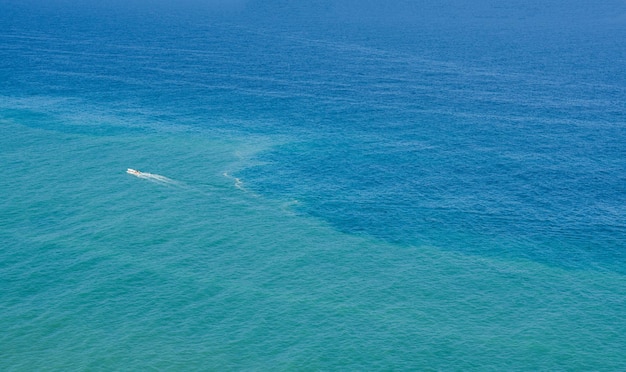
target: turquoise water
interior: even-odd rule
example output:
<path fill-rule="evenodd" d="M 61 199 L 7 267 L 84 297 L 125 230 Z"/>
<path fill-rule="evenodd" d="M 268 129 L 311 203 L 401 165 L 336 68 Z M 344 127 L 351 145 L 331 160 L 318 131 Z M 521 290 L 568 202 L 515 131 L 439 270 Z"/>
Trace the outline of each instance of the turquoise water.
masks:
<path fill-rule="evenodd" d="M 363 6 L 346 1 L 306 5 L 249 1 L 150 7 L 140 2 L 100 5 L 0 1 L 0 196 L 0 370 L 626 370 L 626 146 L 624 58 L 624 7 L 617 2 L 592 6 L 576 1 L 563 13 L 557 0 L 546 4 L 509 1 L 505 6 L 396 2 Z M 126 173 L 127 167 L 150 173 L 141 178 Z"/>

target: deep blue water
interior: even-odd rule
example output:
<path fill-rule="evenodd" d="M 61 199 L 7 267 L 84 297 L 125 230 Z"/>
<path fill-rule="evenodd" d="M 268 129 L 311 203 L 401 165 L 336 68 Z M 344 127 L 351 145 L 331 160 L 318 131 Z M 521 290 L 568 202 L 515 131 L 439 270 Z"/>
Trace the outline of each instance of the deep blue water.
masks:
<path fill-rule="evenodd" d="M 381 2 L 321 1 L 306 5 L 288 1 L 186 1 L 177 5 L 136 1 L 99 4 L 0 0 L 0 164 L 4 174 L 0 182 L 0 286 L 2 370 L 131 369 L 393 369 L 514 369 L 619 370 L 625 368 L 626 294 L 626 46 L 626 7 L 622 2 L 508 1 Z M 124 173 L 129 166 L 151 174 L 140 179 Z"/>

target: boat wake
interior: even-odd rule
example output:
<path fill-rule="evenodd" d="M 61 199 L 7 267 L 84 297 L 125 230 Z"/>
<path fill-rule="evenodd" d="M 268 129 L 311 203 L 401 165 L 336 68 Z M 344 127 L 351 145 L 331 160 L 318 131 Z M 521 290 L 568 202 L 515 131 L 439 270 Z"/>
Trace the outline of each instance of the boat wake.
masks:
<path fill-rule="evenodd" d="M 167 177 L 161 175 L 144 172 L 139 171 L 134 169 L 128 168 L 126 172 L 127 173 L 146 180 L 156 183 L 169 186 L 184 186 L 179 182 L 171 179 Z"/>

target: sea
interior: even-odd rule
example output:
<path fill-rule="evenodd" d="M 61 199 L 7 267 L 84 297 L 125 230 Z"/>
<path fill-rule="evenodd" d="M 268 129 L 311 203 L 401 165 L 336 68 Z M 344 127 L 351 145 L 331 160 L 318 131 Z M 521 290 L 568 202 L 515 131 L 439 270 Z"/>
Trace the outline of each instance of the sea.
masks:
<path fill-rule="evenodd" d="M 360 0 L 185 0 L 177 1 L 0 0 L 0 371 L 626 371 L 626 5 L 625 1 L 549 0 Z"/>

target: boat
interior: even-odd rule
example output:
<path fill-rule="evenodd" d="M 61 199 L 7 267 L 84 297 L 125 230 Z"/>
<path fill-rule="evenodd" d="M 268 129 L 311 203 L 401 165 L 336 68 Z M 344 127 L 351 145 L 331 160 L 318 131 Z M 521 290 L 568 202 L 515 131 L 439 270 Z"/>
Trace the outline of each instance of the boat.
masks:
<path fill-rule="evenodd" d="M 142 172 L 139 171 L 134 169 L 128 168 L 126 172 L 133 175 L 138 176 L 142 175 Z"/>

